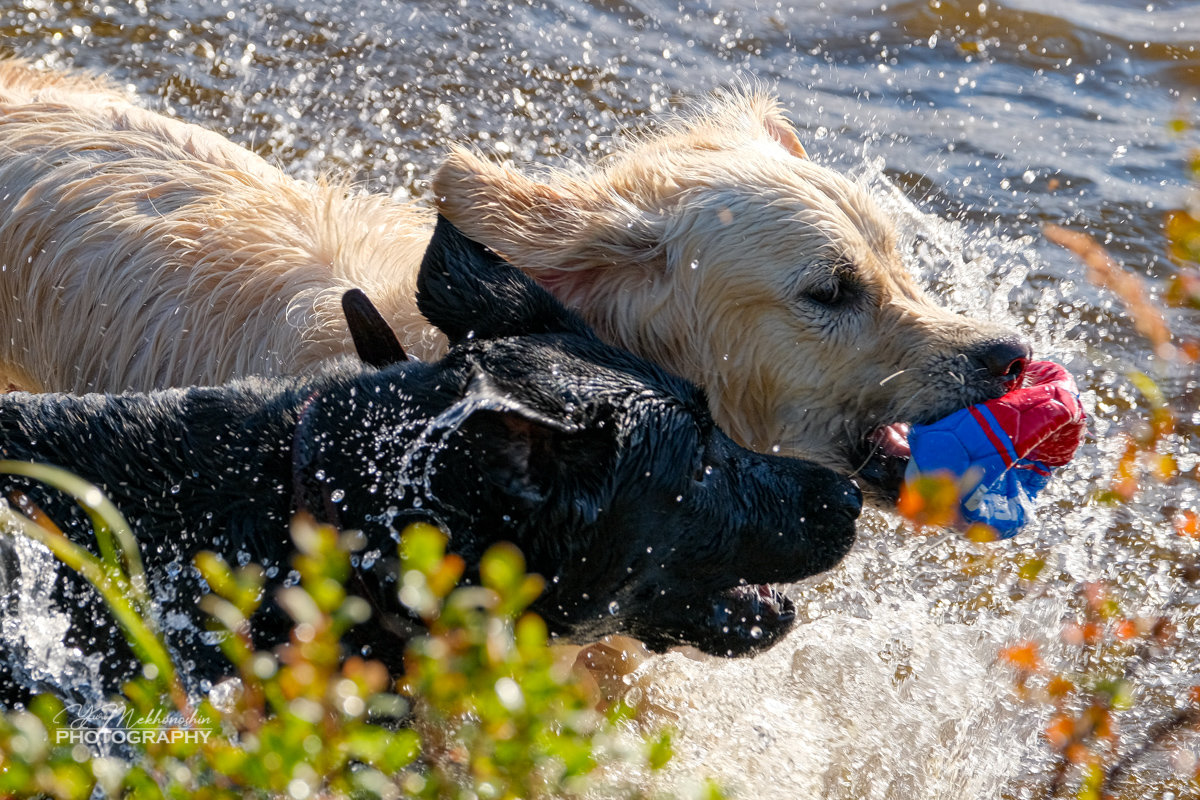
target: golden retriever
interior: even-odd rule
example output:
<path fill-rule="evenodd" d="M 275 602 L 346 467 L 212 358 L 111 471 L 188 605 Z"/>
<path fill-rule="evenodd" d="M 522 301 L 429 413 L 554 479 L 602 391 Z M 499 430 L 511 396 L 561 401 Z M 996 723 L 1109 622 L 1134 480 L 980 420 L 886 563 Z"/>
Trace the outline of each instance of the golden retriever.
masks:
<path fill-rule="evenodd" d="M 774 98 L 760 92 L 729 92 L 625 145 L 602 164 L 534 179 L 461 148 L 453 149 L 433 180 L 437 205 L 452 222 L 534 276 L 610 340 L 705 386 L 717 422 L 747 447 L 807 457 L 862 479 L 875 499 L 894 497 L 905 458 L 905 423 L 926 421 L 1002 393 L 1023 368 L 1030 349 L 1015 332 L 943 310 L 907 274 L 896 246 L 893 224 L 860 186 L 809 158 Z M 353 349 L 338 303 L 346 288 L 361 287 L 392 322 L 408 351 L 425 358 L 438 356 L 445 342 L 416 312 L 413 280 L 432 225 L 431 211 L 332 183 L 303 183 L 216 133 L 149 111 L 106 82 L 77 74 L 45 72 L 13 59 L 0 64 L 0 381 L 32 390 L 109 391 L 219 382 L 248 373 L 301 373 Z"/>

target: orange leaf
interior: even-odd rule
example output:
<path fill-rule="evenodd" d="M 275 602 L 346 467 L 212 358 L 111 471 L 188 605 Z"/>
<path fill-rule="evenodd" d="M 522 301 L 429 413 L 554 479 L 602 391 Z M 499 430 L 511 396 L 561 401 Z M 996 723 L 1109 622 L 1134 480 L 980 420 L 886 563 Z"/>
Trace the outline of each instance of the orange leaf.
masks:
<path fill-rule="evenodd" d="M 1190 508 L 1177 515 L 1174 521 L 1175 530 L 1178 535 L 1196 538 L 1200 538 L 1200 514 Z"/>
<path fill-rule="evenodd" d="M 1074 739 L 1074 721 L 1068 716 L 1064 714 L 1059 714 L 1052 719 L 1045 732 L 1046 739 L 1052 748 L 1057 751 L 1062 751 Z"/>
<path fill-rule="evenodd" d="M 1114 472 L 1111 490 L 1122 502 L 1129 502 L 1136 495 L 1139 488 L 1137 463 L 1140 453 L 1140 449 L 1135 441 L 1131 439 L 1126 442 L 1126 446 Z"/>
<path fill-rule="evenodd" d="M 1027 642 L 1006 647 L 1000 651 L 1000 658 L 1014 668 L 1028 672 L 1037 672 L 1041 667 L 1038 644 L 1034 642 Z"/>
<path fill-rule="evenodd" d="M 1114 633 L 1117 638 L 1123 640 L 1127 640 L 1132 639 L 1138 636 L 1139 632 L 1137 624 L 1133 621 L 1128 619 L 1122 619 L 1117 622 Z"/>
<path fill-rule="evenodd" d="M 1082 764 L 1090 762 L 1095 756 L 1088 747 L 1078 742 L 1073 742 L 1066 747 L 1065 756 L 1070 763 L 1077 764 Z"/>
<path fill-rule="evenodd" d="M 950 473 L 941 471 L 920 475 L 913 480 L 905 482 L 901 488 L 897 509 L 901 515 L 919 527 L 954 527 L 958 522 L 961 497 L 959 484 Z"/>
<path fill-rule="evenodd" d="M 1085 712 L 1084 717 L 1093 734 L 1098 737 L 1111 739 L 1115 735 L 1110 711 L 1104 706 L 1097 704 L 1092 704 Z"/>
<path fill-rule="evenodd" d="M 1170 343 L 1171 333 L 1161 311 L 1151 297 L 1142 278 L 1118 265 L 1103 247 L 1086 234 L 1047 224 L 1042 231 L 1048 240 L 1073 252 L 1086 267 L 1089 281 L 1098 286 L 1111 290 L 1121 299 L 1134 323 L 1136 329 L 1151 342 L 1157 352 L 1166 352 Z"/>
<path fill-rule="evenodd" d="M 1047 685 L 1046 690 L 1049 696 L 1057 700 L 1065 697 L 1071 693 L 1075 688 L 1074 684 L 1068 679 L 1060 675 L 1056 675 L 1050 679 Z"/>

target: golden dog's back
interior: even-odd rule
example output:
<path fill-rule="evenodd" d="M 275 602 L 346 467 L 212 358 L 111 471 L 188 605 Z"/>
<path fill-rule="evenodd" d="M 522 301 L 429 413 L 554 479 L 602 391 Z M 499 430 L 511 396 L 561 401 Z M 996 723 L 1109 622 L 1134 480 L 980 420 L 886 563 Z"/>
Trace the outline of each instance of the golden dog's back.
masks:
<path fill-rule="evenodd" d="M 40 71 L 21 61 L 0 61 L 0 381 L 21 389 L 71 391 L 140 389 L 223 381 L 238 375 L 302 372 L 352 347 L 338 308 L 341 291 L 356 284 L 367 292 L 420 355 L 424 341 L 437 347 L 415 308 L 411 281 L 427 236 L 425 216 L 408 205 L 350 193 L 341 187 L 300 182 L 220 135 L 136 106 L 124 92 L 104 81 L 83 75 Z"/>

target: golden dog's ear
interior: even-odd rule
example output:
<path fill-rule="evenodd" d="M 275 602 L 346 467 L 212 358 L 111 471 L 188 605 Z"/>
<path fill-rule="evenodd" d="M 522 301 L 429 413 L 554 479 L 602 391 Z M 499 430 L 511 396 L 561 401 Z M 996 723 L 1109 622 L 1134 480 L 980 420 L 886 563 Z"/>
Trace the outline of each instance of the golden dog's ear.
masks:
<path fill-rule="evenodd" d="M 763 131 L 795 158 L 807 159 L 808 155 L 797 134 L 795 127 L 787 117 L 781 104 L 773 93 L 762 91 L 731 91 L 715 95 L 709 114 L 697 114 L 692 122 L 727 146 L 737 146 L 744 140 L 748 122 L 751 136 L 755 136 L 759 130 Z"/>
<path fill-rule="evenodd" d="M 508 166 L 493 163 L 464 148 L 453 148 L 434 177 L 433 188 L 439 211 L 467 236 L 484 244 L 549 288 L 557 297 L 571 305 L 595 285 L 601 274 L 613 266 L 643 268 L 662 264 L 661 238 L 653 220 L 610 188 L 602 174 L 593 174 L 588 181 L 564 177 L 552 183 L 539 182 Z"/>
<path fill-rule="evenodd" d="M 773 104 L 766 111 L 762 118 L 762 123 L 765 130 L 791 154 L 796 157 L 804 159 L 808 158 L 808 154 L 800 141 L 792 124 L 784 115 L 778 104 Z"/>
<path fill-rule="evenodd" d="M 701 143 L 711 147 L 734 149 L 745 145 L 748 140 L 761 139 L 763 133 L 780 145 L 786 152 L 797 158 L 806 159 L 808 155 L 777 97 L 771 92 L 735 89 L 716 93 L 710 97 L 707 105 L 697 107 L 689 114 L 681 118 L 676 126 L 668 130 L 667 137 L 673 146 L 696 147 Z"/>

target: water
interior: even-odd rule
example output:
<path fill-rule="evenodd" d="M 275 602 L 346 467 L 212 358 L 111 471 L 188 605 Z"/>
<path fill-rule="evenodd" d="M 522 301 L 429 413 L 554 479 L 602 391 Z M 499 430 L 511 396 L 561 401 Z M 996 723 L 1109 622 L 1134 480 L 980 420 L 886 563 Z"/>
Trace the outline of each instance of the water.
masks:
<path fill-rule="evenodd" d="M 995 655 L 1004 644 L 1034 637 L 1050 662 L 1066 666 L 1072 652 L 1058 640 L 1062 620 L 1074 614 L 1070 588 L 1085 580 L 1112 580 L 1131 611 L 1156 612 L 1179 585 L 1174 556 L 1192 551 L 1171 529 L 1170 517 L 1200 495 L 1195 471 L 1166 487 L 1149 487 L 1129 508 L 1113 512 L 1087 499 L 1120 456 L 1119 430 L 1147 409 L 1125 375 L 1133 367 L 1156 373 L 1171 402 L 1195 412 L 1197 376 L 1157 367 L 1113 297 L 1087 283 L 1079 263 L 1039 237 L 1046 221 L 1086 228 L 1161 295 L 1174 268 L 1164 256 L 1163 212 L 1186 204 L 1185 163 L 1197 137 L 1170 131 L 1174 118 L 1196 119 L 1200 77 L 1200 7 L 1191 2 L 945 2 L 666 2 L 662 0 L 518 3 L 399 0 L 312 2 L 1 0 L 0 45 L 46 62 L 107 72 L 173 114 L 215 128 L 307 179 L 330 174 L 354 180 L 365 190 L 428 200 L 428 180 L 449 141 L 468 142 L 525 166 L 598 158 L 614 146 L 613 134 L 706 90 L 739 81 L 776 88 L 811 154 L 860 178 L 901 221 L 912 269 L 951 307 L 1021 326 L 1044 355 L 1061 360 L 1078 376 L 1094 418 L 1094 437 L 1052 486 L 1038 522 L 1013 542 L 981 547 L 949 535 L 917 536 L 886 514 L 867 513 L 860 542 L 843 568 L 792 591 L 805 623 L 776 649 L 754 660 L 699 662 L 677 653 L 651 660 L 639 673 L 636 687 L 680 727 L 677 761 L 662 783 L 676 787 L 698 772 L 725 779 L 749 798 L 968 798 L 1033 796 L 1048 762 L 1040 737 L 1047 710 L 1020 702 Z M 1177 619 L 1185 644 L 1141 674 L 1139 708 L 1125 726 L 1130 735 L 1181 698 L 1198 664 L 1196 592 L 1190 593 Z M 1124 798 L 1157 797 L 1179 788 L 1170 759 L 1157 755 L 1122 789 Z M 1173 444 L 1192 471 L 1200 454 L 1195 416 L 1184 419 Z M 1043 558 L 1050 579 L 1031 589 L 1018 580 L 1018 568 L 1032 558 Z M 1170 312 L 1177 333 L 1200 337 L 1200 315 Z"/>

